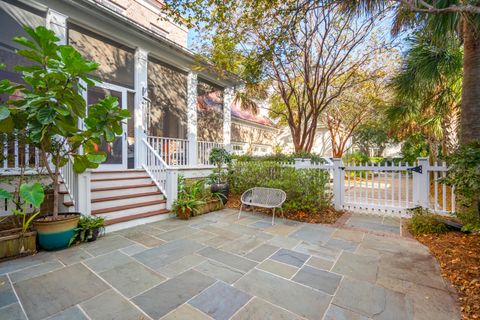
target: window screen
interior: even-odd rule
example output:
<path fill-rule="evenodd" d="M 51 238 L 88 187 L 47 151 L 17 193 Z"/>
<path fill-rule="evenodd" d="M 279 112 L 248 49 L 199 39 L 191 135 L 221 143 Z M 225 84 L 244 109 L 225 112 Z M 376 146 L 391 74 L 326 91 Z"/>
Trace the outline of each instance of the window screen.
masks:
<path fill-rule="evenodd" d="M 102 81 L 127 87 L 134 88 L 134 50 L 73 24 L 69 24 L 69 44 L 76 48 L 86 59 L 99 63 L 99 68 L 95 71 L 93 75 L 101 79 Z"/>
<path fill-rule="evenodd" d="M 220 87 L 199 78 L 197 89 L 197 130 L 198 140 L 204 141 L 223 142 L 223 88 Z"/>
<path fill-rule="evenodd" d="M 150 116 L 149 135 L 158 136 L 186 139 L 187 127 L 187 75 L 186 73 L 171 66 L 166 65 L 155 59 L 149 57 L 148 64 L 148 94 L 151 101 L 150 112 Z"/>

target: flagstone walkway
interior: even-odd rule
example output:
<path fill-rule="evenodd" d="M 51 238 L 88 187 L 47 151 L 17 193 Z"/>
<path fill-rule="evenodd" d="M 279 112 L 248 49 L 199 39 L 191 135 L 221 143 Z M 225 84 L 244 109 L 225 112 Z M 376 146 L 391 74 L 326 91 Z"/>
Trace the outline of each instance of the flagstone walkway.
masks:
<path fill-rule="evenodd" d="M 425 247 L 412 240 L 376 235 L 353 230 L 299 223 L 278 218 L 273 227 L 266 216 L 246 213 L 238 222 L 235 210 L 226 209 L 185 221 L 170 219 L 112 233 L 95 242 L 52 253 L 42 252 L 34 256 L 0 263 L 0 319 L 70 319 L 260 319 L 313 319 L 344 320 L 387 319 L 391 320 L 426 319 L 444 320 L 460 319 L 454 291 L 441 278 L 438 264 Z M 348 222 L 366 228 L 372 221 L 364 217 L 356 217 Z"/>

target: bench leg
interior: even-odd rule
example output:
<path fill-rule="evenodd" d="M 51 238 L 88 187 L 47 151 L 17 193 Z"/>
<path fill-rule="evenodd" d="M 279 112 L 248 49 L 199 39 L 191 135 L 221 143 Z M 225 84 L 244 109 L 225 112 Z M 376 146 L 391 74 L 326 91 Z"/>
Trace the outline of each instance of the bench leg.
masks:
<path fill-rule="evenodd" d="M 237 220 L 239 220 L 241 215 L 243 204 L 241 204 L 238 216 Z"/>
<path fill-rule="evenodd" d="M 275 213 L 276 208 L 273 208 L 272 221 L 272 225 L 274 225 L 274 221 Z"/>

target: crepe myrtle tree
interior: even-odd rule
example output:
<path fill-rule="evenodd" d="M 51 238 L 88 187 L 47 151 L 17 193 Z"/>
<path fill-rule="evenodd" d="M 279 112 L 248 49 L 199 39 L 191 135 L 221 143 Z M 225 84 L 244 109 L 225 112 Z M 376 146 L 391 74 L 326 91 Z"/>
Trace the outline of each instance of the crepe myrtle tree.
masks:
<path fill-rule="evenodd" d="M 116 98 L 111 96 L 105 98 L 86 108 L 86 103 L 79 90 L 87 90 L 82 83 L 92 87 L 96 84 L 89 75 L 99 66 L 96 62 L 86 60 L 71 46 L 58 44 L 59 40 L 52 31 L 42 27 L 24 27 L 30 39 L 23 37 L 15 37 L 14 41 L 26 48 L 15 52 L 29 61 L 23 65 L 16 66 L 15 70 L 21 73 L 23 84 L 16 84 L 6 79 L 0 80 L 0 94 L 10 95 L 10 100 L 0 103 L 0 130 L 4 132 L 16 131 L 25 134 L 27 143 L 32 144 L 38 149 L 42 161 L 52 181 L 54 198 L 53 219 L 58 219 L 58 201 L 60 182 L 60 168 L 66 165 L 71 158 L 73 162 L 73 170 L 80 174 L 89 168 L 97 168 L 99 164 L 106 160 L 106 153 L 97 151 L 102 139 L 111 143 L 122 131 L 122 120 L 129 118 L 129 112 L 120 108 Z M 84 126 L 78 126 L 82 121 Z"/>

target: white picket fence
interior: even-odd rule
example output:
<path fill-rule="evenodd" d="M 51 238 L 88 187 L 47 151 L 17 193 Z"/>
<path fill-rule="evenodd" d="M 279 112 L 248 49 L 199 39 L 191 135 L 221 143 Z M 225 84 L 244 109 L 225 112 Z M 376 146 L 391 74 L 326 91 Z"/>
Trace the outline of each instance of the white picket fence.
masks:
<path fill-rule="evenodd" d="M 407 215 L 410 208 L 423 207 L 439 214 L 447 214 L 455 212 L 455 198 L 454 189 L 440 182 L 440 179 L 445 178 L 448 170 L 446 163 L 439 163 L 429 164 L 428 158 L 419 158 L 415 163 L 381 164 L 370 164 L 366 163 L 356 164 L 343 164 L 340 159 L 334 159 L 331 163 L 317 164 L 312 163 L 307 159 L 296 159 L 294 164 L 284 162 L 284 166 L 294 166 L 298 169 L 307 169 L 312 168 L 328 170 L 331 177 L 331 189 L 333 193 L 333 201 L 336 208 L 359 212 L 364 212 L 382 215 Z"/>

